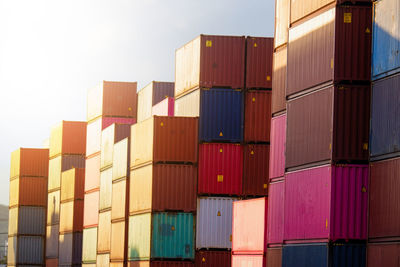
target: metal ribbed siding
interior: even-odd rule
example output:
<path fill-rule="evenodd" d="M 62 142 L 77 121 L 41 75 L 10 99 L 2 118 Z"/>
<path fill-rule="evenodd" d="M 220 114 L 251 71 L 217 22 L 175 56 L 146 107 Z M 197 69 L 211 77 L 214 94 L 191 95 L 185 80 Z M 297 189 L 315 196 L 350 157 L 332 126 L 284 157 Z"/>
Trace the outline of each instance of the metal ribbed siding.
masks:
<path fill-rule="evenodd" d="M 278 247 L 276 248 L 268 248 L 267 251 L 267 266 L 270 267 L 282 267 L 282 247 Z"/>
<path fill-rule="evenodd" d="M 283 244 L 284 226 L 284 218 L 285 184 L 283 180 L 282 181 L 271 183 L 269 187 L 268 207 L 267 230 L 267 244 Z"/>
<path fill-rule="evenodd" d="M 85 156 L 83 155 L 61 155 L 59 156 L 49 160 L 49 171 L 48 188 L 49 192 L 50 190 L 59 189 L 61 185 L 61 178 L 62 172 L 69 170 L 73 168 L 85 168 Z"/>
<path fill-rule="evenodd" d="M 99 211 L 103 211 L 102 210 L 111 208 L 112 200 L 112 168 L 110 168 L 106 170 L 101 172 L 100 181 Z"/>
<path fill-rule="evenodd" d="M 269 179 L 278 178 L 284 176 L 285 168 L 285 158 L 286 136 L 286 113 L 277 117 L 272 118 L 271 123 L 271 134 L 269 170 Z"/>
<path fill-rule="evenodd" d="M 48 175 L 49 149 L 37 149 L 23 148 L 19 148 L 11 153 L 10 178 L 13 178 L 18 176 L 47 177 Z"/>
<path fill-rule="evenodd" d="M 114 145 L 113 155 L 112 180 L 114 181 L 121 178 L 128 177 L 129 177 L 129 153 L 130 139 L 126 138 L 115 144 Z"/>
<path fill-rule="evenodd" d="M 46 258 L 57 258 L 58 256 L 59 236 L 59 225 L 54 225 L 50 226 L 47 226 L 46 229 Z"/>
<path fill-rule="evenodd" d="M 60 235 L 59 240 L 60 240 L 59 251 L 59 265 L 62 266 L 70 266 L 74 264 L 81 264 L 82 260 L 82 233 L 70 233 L 68 234 Z"/>
<path fill-rule="evenodd" d="M 97 239 L 97 227 L 93 228 L 85 229 L 83 231 L 82 260 L 83 263 L 96 263 L 96 259 Z"/>
<path fill-rule="evenodd" d="M 275 1 L 275 25 L 274 44 L 274 48 L 277 48 L 287 43 L 288 41 L 289 16 L 290 14 L 290 0 L 277 0 L 279 1 Z"/>
<path fill-rule="evenodd" d="M 40 207 L 20 206 L 22 207 L 16 207 L 9 210 L 9 229 L 8 233 L 11 237 L 11 235 L 40 235 L 44 236 L 46 229 L 46 208 Z"/>
<path fill-rule="evenodd" d="M 67 154 L 76 154 L 83 155 L 85 154 L 86 140 L 86 122 L 72 121 L 63 121 L 51 129 L 50 140 L 50 144 L 49 157 L 52 158 L 58 155 Z"/>
<path fill-rule="evenodd" d="M 378 267 L 387 266 L 400 267 L 400 243 L 396 242 L 397 243 L 369 243 L 367 247 L 367 257 L 368 267 Z"/>
<path fill-rule="evenodd" d="M 44 264 L 44 237 L 32 236 L 22 236 L 18 237 L 9 237 L 8 242 L 8 266 L 33 265 L 39 265 Z"/>
<path fill-rule="evenodd" d="M 268 89 L 272 88 L 272 60 L 273 54 L 274 38 L 256 37 L 246 37 L 246 83 L 245 87 L 248 89 L 251 88 Z"/>
<path fill-rule="evenodd" d="M 252 196 L 263 196 L 267 195 L 268 191 L 269 176 L 269 164 L 270 146 L 263 144 L 248 144 L 243 146 L 244 148 L 244 162 L 243 181 L 242 179 L 243 187 L 243 195 Z"/>
<path fill-rule="evenodd" d="M 196 220 L 196 249 L 200 249 L 205 248 L 210 249 L 214 248 L 221 249 L 231 249 L 232 221 L 232 204 L 235 199 L 231 198 L 207 197 L 198 198 Z"/>
<path fill-rule="evenodd" d="M 9 206 L 10 207 L 20 206 L 24 205 L 29 206 L 36 206 L 47 207 L 47 191 L 48 181 L 47 177 L 18 177 L 12 179 L 9 184 L 10 191 Z"/>
<path fill-rule="evenodd" d="M 97 246 L 97 252 L 98 254 L 103 253 L 109 253 L 111 249 L 111 211 L 106 211 L 108 212 L 100 212 L 99 215 L 98 233 Z"/>
<path fill-rule="evenodd" d="M 219 267 L 231 267 L 231 252 L 229 251 L 211 251 L 203 250 L 201 251 L 196 251 L 195 262 L 195 266 L 198 267 L 218 266 Z"/>
<path fill-rule="evenodd" d="M 161 82 L 153 81 L 153 86 L 154 88 L 152 94 L 153 94 L 152 99 L 152 106 L 153 106 L 159 103 L 163 100 L 168 97 L 174 97 L 174 82 Z"/>

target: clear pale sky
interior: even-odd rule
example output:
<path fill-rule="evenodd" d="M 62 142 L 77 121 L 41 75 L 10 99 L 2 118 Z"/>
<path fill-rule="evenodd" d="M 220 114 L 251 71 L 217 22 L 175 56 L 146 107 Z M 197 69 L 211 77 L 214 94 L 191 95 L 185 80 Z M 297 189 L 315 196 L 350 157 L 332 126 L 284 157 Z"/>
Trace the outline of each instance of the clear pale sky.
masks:
<path fill-rule="evenodd" d="M 0 0 L 0 204 L 9 204 L 9 175 L 10 153 L 19 147 L 40 147 L 49 136 L 51 126 L 62 120 L 86 120 L 86 90 L 102 80 L 121 81 L 137 81 L 140 88 L 152 80 L 167 81 L 174 81 L 174 56 L 175 50 L 201 33 L 208 34 L 274 36 L 274 0 L 114 0 L 104 1 L 74 0 L 64 1 Z"/>

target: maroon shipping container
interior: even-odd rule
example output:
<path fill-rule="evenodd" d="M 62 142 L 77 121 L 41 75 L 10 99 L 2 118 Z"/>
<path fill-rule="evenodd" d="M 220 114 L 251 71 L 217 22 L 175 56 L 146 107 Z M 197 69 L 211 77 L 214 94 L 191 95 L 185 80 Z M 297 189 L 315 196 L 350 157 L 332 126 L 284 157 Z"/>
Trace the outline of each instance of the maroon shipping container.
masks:
<path fill-rule="evenodd" d="M 243 195 L 250 196 L 265 196 L 268 194 L 269 170 L 269 158 L 270 146 L 262 144 L 249 144 L 244 146 L 244 158 L 243 191 Z"/>
<path fill-rule="evenodd" d="M 400 169 L 400 158 L 393 159 L 370 163 L 370 185 L 369 208 L 369 239 L 391 239 L 400 240 L 400 181 L 399 177 Z"/>
<path fill-rule="evenodd" d="M 269 198 L 268 205 L 267 231 L 267 240 L 268 246 L 274 246 L 283 244 L 284 226 L 284 214 L 285 192 L 285 184 L 284 180 L 279 180 L 281 181 L 274 182 L 269 185 L 269 190 L 268 194 Z"/>
<path fill-rule="evenodd" d="M 198 194 L 203 195 L 217 194 L 218 195 L 240 195 L 242 191 L 243 163 L 243 147 L 239 144 L 231 144 L 214 143 L 210 144 L 199 144 L 199 163 L 198 190 Z"/>
<path fill-rule="evenodd" d="M 370 6 L 338 6 L 323 12 L 297 26 L 293 27 L 289 30 L 289 39 L 287 59 L 287 87 L 286 96 L 292 96 L 307 89 L 331 82 L 351 81 L 370 81 L 371 65 L 371 40 L 372 18 L 372 10 Z"/>
<path fill-rule="evenodd" d="M 367 246 L 367 267 L 400 267 L 400 243 L 369 243 Z"/>
<path fill-rule="evenodd" d="M 288 102 L 287 121 L 286 162 L 286 168 L 292 168 L 304 165 L 332 161 L 337 163 L 344 162 L 368 162 L 369 123 L 370 97 L 370 86 L 347 86 L 331 86 L 304 96 L 295 99 Z"/>
<path fill-rule="evenodd" d="M 271 104 L 272 114 L 273 114 L 286 110 L 286 89 L 287 59 L 287 46 L 285 45 L 275 51 L 273 58 L 273 72 L 272 77 L 273 75 L 272 88 L 272 106 Z"/>
<path fill-rule="evenodd" d="M 129 261 L 128 263 L 128 267 L 194 267 L 194 263 L 189 261 Z"/>
<path fill-rule="evenodd" d="M 199 251 L 196 251 L 195 258 L 195 266 L 198 267 L 230 267 L 231 265 L 231 252 L 229 251 L 222 251 L 203 250 Z"/>
<path fill-rule="evenodd" d="M 244 132 L 245 142 L 270 142 L 271 111 L 271 91 L 247 91 L 245 94 L 245 121 Z"/>
<path fill-rule="evenodd" d="M 267 266 L 270 267 L 282 267 L 282 247 L 277 247 L 275 248 L 268 248 L 267 251 Z"/>
<path fill-rule="evenodd" d="M 246 89 L 272 89 L 272 60 L 273 54 L 274 38 L 258 37 L 247 37 L 246 40 Z"/>
<path fill-rule="evenodd" d="M 285 168 L 285 158 L 286 136 L 286 114 L 278 116 L 271 119 L 271 133 L 270 154 L 269 173 L 269 177 L 271 180 L 275 178 L 279 178 L 284 176 Z"/>

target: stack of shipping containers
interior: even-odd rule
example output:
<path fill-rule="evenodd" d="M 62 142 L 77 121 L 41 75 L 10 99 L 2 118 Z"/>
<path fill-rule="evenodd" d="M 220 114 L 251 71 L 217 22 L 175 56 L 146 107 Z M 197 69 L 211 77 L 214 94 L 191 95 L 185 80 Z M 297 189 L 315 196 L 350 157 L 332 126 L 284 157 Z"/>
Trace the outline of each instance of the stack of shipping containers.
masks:
<path fill-rule="evenodd" d="M 370 146 L 370 175 L 369 206 L 368 267 L 389 266 L 399 266 L 400 244 L 400 207 L 399 203 L 400 189 L 400 148 L 399 144 L 400 126 L 400 112 L 399 108 L 400 90 L 400 2 L 396 0 L 383 0 L 372 3 L 374 12 L 372 51 L 372 84 Z"/>
<path fill-rule="evenodd" d="M 372 24 L 371 2 L 362 0 L 351 3 L 306 0 L 308 1 L 290 1 L 290 24 L 287 51 L 287 78 L 286 82 L 287 114 L 286 165 L 284 203 L 284 227 L 283 266 L 333 266 L 349 264 L 353 266 L 365 266 L 366 256 L 368 185 L 369 104 L 370 100 L 370 67 Z"/>
<path fill-rule="evenodd" d="M 34 149 L 20 148 L 12 153 L 11 157 L 10 178 L 9 222 L 8 237 L 8 247 L 7 266 L 44 266 L 45 260 L 44 260 L 46 221 L 47 191 L 49 153 L 49 149 Z"/>
<path fill-rule="evenodd" d="M 46 244 L 46 266 L 60 266 L 59 257 L 59 235 L 64 235 L 64 233 L 70 233 L 70 231 L 63 231 L 66 229 L 60 229 L 60 208 L 63 207 L 63 212 L 67 214 L 64 216 L 63 227 L 65 227 L 71 214 L 75 216 L 71 202 L 67 201 L 61 205 L 61 182 L 63 172 L 75 168 L 85 168 L 86 125 L 86 122 L 64 121 L 52 128 L 50 136 L 48 192 L 47 211 Z M 78 205 L 76 209 L 82 209 L 81 203 L 77 201 L 72 201 Z M 80 220 L 79 216 L 80 212 L 76 211 L 77 219 Z"/>
<path fill-rule="evenodd" d="M 97 254 L 98 233 L 97 228 L 99 224 L 100 189 L 101 142 L 102 130 L 115 123 L 128 124 L 132 124 L 136 123 L 137 107 L 137 86 L 136 82 L 116 82 L 102 81 L 99 85 L 93 88 L 88 91 L 87 114 L 87 131 L 86 160 L 84 206 L 83 243 L 82 256 L 83 266 L 93 266 L 96 264 Z M 107 192 L 110 196 L 112 192 Z"/>

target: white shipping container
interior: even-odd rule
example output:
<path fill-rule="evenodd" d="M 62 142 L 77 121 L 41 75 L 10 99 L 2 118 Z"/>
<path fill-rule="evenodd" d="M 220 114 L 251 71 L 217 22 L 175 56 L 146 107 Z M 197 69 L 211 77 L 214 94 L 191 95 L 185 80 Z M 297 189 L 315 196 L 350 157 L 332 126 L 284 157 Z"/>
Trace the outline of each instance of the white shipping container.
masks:
<path fill-rule="evenodd" d="M 200 89 L 198 89 L 177 99 L 175 99 L 174 114 L 176 116 L 194 117 L 198 117 L 200 114 Z"/>
<path fill-rule="evenodd" d="M 96 263 L 97 247 L 97 227 L 93 227 L 93 228 L 84 229 L 83 232 L 83 240 L 82 259 L 82 263 Z"/>
<path fill-rule="evenodd" d="M 86 148 L 86 156 L 89 156 L 98 152 L 100 152 L 101 148 L 101 137 L 102 123 L 102 119 L 100 116 L 100 118 L 95 120 L 95 121 L 88 123 L 87 127 Z"/>
<path fill-rule="evenodd" d="M 143 88 L 138 92 L 138 107 L 137 118 L 137 122 L 140 122 L 145 120 L 151 117 L 152 106 L 153 90 L 153 82 L 151 82 Z"/>
<path fill-rule="evenodd" d="M 110 254 L 98 254 L 97 257 L 97 266 L 105 267 L 109 267 L 110 265 Z"/>
<path fill-rule="evenodd" d="M 128 173 L 128 169 L 129 161 L 128 163 L 129 147 L 129 138 L 125 138 L 114 145 L 113 162 L 112 173 L 113 181 L 122 178 L 127 177 Z"/>

